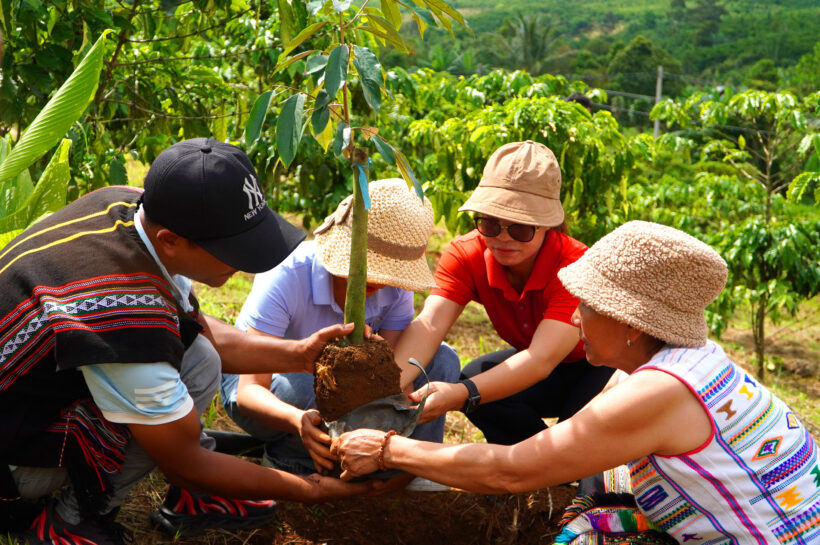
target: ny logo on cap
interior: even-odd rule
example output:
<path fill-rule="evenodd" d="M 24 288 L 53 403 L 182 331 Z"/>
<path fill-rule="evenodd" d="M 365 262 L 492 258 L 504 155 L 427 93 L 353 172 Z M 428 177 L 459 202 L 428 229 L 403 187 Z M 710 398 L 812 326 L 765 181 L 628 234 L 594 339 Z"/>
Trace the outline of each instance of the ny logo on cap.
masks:
<path fill-rule="evenodd" d="M 265 197 L 254 176 L 250 175 L 250 181 L 247 177 L 244 179 L 243 190 L 246 194 L 248 198 L 248 202 L 249 210 L 253 211 L 255 209 L 262 206 L 265 201 Z"/>

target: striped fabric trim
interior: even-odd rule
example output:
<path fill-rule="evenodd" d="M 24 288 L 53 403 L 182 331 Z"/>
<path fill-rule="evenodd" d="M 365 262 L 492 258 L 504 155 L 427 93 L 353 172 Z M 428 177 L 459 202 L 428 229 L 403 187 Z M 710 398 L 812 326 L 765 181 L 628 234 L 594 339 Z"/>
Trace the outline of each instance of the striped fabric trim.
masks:
<path fill-rule="evenodd" d="M 3 274 L 10 266 L 23 257 L 53 248 L 89 235 L 97 235 L 109 233 L 114 231 L 120 227 L 128 227 L 133 225 L 133 221 L 128 221 L 116 220 L 111 226 L 100 229 L 77 232 L 69 236 L 63 238 L 23 252 L 10 260 L 0 269 L 0 274 Z M 46 233 L 62 227 L 106 214 L 112 208 L 117 205 L 132 207 L 136 206 L 136 203 L 119 202 L 111 205 L 104 211 L 96 213 L 59 224 L 53 226 L 33 233 L 27 237 L 6 248 L 4 252 L 0 255 L 0 260 L 4 257 L 13 249 L 27 241 L 31 240 Z"/>
<path fill-rule="evenodd" d="M 740 543 L 728 533 L 726 529 L 714 515 L 707 510 L 691 495 L 678 484 L 671 479 L 657 464 L 652 464 L 656 471 L 665 479 L 666 483 L 670 486 L 683 498 L 692 506 L 704 517 L 707 518 L 715 529 L 722 533 L 725 538 L 729 540 L 727 543 L 734 545 L 745 545 Z M 671 528 L 664 528 L 666 530 L 670 532 Z"/>
<path fill-rule="evenodd" d="M 173 306 L 169 303 L 170 295 L 159 277 L 142 272 L 129 275 L 111 275 L 87 279 L 56 288 L 41 286 L 35 289 L 32 297 L 21 303 L 0 322 L 0 330 L 5 333 L 0 339 L 0 392 L 7 388 L 52 348 L 55 334 L 70 331 L 104 332 L 120 329 L 161 328 L 179 337 L 179 319 Z"/>
<path fill-rule="evenodd" d="M 713 485 L 715 489 L 731 507 L 732 511 L 758 543 L 765 545 L 766 541 L 764 537 L 749 518 L 741 504 L 731 493 L 719 479 L 715 477 L 703 467 L 690 458 L 685 456 L 680 459 L 697 473 Z"/>

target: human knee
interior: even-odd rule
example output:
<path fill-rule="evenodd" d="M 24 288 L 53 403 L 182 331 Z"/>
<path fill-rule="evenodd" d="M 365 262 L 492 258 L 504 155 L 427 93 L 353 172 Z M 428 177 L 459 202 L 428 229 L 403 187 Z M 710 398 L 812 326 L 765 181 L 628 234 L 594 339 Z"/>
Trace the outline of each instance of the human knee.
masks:
<path fill-rule="evenodd" d="M 460 360 L 455 349 L 445 343 L 441 343 L 430 363 L 426 368 L 426 372 L 430 381 L 451 382 L 455 382 L 459 380 L 460 368 Z M 426 382 L 423 375 L 420 375 L 413 384 L 417 387 L 423 386 Z"/>
<path fill-rule="evenodd" d="M 15 467 L 11 471 L 12 476 L 21 498 L 27 501 L 34 501 L 47 496 L 69 484 L 68 471 L 64 468 Z"/>
<path fill-rule="evenodd" d="M 271 382 L 271 392 L 280 400 L 300 409 L 305 410 L 316 408 L 313 375 L 306 373 L 288 373 L 273 375 Z"/>

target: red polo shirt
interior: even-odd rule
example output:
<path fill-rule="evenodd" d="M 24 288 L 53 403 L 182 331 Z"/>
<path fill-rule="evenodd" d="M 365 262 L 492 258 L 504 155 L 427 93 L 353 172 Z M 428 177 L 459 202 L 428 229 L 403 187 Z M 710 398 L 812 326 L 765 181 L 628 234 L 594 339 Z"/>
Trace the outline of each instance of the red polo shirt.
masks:
<path fill-rule="evenodd" d="M 558 270 L 580 258 L 587 248 L 584 244 L 568 236 L 553 230 L 549 231 L 539 252 L 532 273 L 520 295 L 511 285 L 502 266 L 493 257 L 480 234 L 475 230 L 465 235 L 454 239 L 445 250 L 438 264 L 435 275 L 437 287 L 430 292 L 463 305 L 475 300 L 484 306 L 493 325 L 500 337 L 516 349 L 521 350 L 528 347 L 541 320 L 547 318 L 571 324 L 571 317 L 579 301 L 568 293 L 556 275 Z M 574 362 L 586 357 L 581 340 L 563 361 Z"/>

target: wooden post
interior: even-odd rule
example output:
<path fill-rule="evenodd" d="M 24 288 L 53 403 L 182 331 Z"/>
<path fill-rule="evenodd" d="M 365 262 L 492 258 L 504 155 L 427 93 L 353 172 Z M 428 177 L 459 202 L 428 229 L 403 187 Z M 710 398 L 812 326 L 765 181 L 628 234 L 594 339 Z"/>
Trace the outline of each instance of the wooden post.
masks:
<path fill-rule="evenodd" d="M 660 102 L 662 94 L 663 68 L 662 65 L 658 65 L 658 72 L 656 84 L 655 103 L 656 105 Z M 659 134 L 660 122 L 657 118 L 654 122 L 654 138 L 657 139 Z"/>

